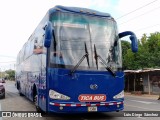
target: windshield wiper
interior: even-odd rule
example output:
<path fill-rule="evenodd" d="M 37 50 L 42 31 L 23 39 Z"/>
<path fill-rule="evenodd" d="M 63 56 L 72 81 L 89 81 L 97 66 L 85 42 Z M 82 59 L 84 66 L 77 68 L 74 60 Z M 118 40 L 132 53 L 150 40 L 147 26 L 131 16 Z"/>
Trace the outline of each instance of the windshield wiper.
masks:
<path fill-rule="evenodd" d="M 96 47 L 94 43 L 94 50 L 95 58 L 94 56 L 96 63 L 97 69 L 98 71 L 98 59 L 100 59 L 103 65 L 107 67 L 105 67 L 106 69 L 107 70 L 115 77 L 116 75 L 114 71 L 109 67 L 108 67 L 107 63 L 103 60 L 101 56 L 97 54 Z"/>
<path fill-rule="evenodd" d="M 94 52 L 95 56 L 94 56 L 96 63 L 97 71 L 98 69 L 98 53 L 97 55 L 95 44 L 94 45 Z"/>
<path fill-rule="evenodd" d="M 82 62 L 85 58 L 87 59 L 88 67 L 90 68 L 89 60 L 89 56 L 86 44 L 85 42 L 85 55 L 83 55 L 83 56 L 75 66 L 70 72 L 69 75 L 72 75 Z"/>

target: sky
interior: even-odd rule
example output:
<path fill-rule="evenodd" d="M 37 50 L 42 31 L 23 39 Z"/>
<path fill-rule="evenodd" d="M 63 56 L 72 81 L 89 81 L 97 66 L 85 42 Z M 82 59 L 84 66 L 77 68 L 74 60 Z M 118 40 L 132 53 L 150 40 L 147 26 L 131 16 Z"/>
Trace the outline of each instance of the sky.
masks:
<path fill-rule="evenodd" d="M 56 5 L 58 5 L 80 7 L 88 8 L 104 12 L 110 13 L 115 19 L 117 21 L 119 32 L 128 31 L 134 31 L 137 36 L 140 39 L 145 32 L 148 36 L 151 33 L 160 31 L 160 0 L 2 0 L 0 2 L 0 70 L 5 71 L 3 70 L 10 69 L 14 69 L 14 65 L 16 60 L 16 57 L 25 42 L 26 42 L 37 26 L 48 10 Z"/>

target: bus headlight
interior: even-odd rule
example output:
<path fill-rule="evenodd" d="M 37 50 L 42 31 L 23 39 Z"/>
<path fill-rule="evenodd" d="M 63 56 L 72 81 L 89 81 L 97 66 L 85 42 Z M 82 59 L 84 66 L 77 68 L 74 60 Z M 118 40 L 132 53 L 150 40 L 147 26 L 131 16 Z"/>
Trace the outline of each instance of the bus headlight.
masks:
<path fill-rule="evenodd" d="M 67 96 L 57 92 L 53 90 L 49 90 L 49 97 L 53 99 L 64 100 L 70 100 L 70 97 Z"/>
<path fill-rule="evenodd" d="M 118 94 L 113 97 L 115 99 L 124 98 L 124 90 L 122 91 Z"/>

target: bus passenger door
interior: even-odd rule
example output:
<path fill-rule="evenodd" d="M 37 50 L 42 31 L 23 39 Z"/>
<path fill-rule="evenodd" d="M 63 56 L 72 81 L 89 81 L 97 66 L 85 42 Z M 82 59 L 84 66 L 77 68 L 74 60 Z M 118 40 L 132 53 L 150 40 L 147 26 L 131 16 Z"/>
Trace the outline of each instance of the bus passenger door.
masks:
<path fill-rule="evenodd" d="M 47 55 L 42 54 L 41 57 L 41 69 L 39 75 L 39 104 L 40 108 L 44 111 L 46 111 L 46 96 L 47 98 L 46 93 L 46 69 L 45 65 L 46 61 L 45 63 L 46 58 L 45 60 L 46 56 Z"/>

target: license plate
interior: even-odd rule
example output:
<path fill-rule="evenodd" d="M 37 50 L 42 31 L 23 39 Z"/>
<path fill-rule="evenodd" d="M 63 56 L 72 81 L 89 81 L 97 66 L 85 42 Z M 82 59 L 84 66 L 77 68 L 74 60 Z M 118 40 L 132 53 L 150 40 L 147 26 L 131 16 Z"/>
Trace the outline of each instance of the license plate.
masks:
<path fill-rule="evenodd" d="M 97 111 L 97 107 L 88 107 L 88 112 L 96 112 Z"/>

